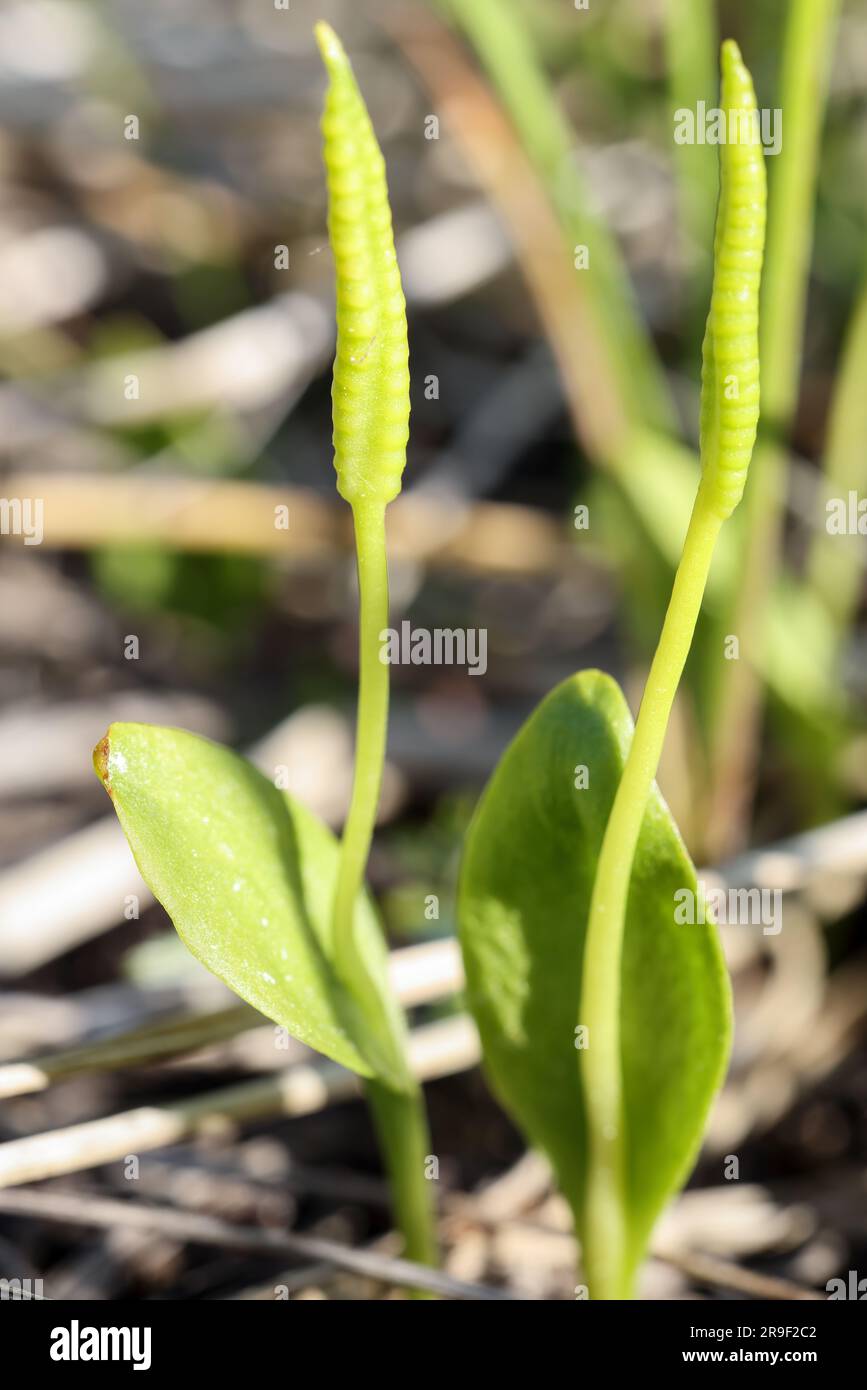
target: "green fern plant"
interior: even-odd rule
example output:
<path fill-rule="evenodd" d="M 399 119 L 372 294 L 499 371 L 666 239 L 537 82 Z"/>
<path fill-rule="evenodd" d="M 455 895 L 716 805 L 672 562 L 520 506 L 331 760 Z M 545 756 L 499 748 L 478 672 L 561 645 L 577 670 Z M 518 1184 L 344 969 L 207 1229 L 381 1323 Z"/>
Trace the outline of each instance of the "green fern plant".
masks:
<path fill-rule="evenodd" d="M 478 1022 L 487 1068 L 499 1095 L 532 1142 L 546 1151 L 573 1210 L 591 1297 L 629 1298 L 655 1219 L 694 1163 L 710 1103 L 723 1075 L 729 1047 L 729 986 L 714 927 L 698 912 L 698 925 L 684 926 L 675 919 L 679 894 L 699 895 L 694 869 L 654 781 L 674 697 L 689 652 L 717 537 L 742 496 L 759 417 L 758 300 L 765 231 L 765 171 L 753 85 L 735 43 L 722 47 L 722 96 L 730 140 L 721 146 L 721 182 L 714 251 L 714 280 L 703 350 L 701 478 L 667 612 L 634 730 L 624 698 L 611 677 L 591 670 L 559 685 L 530 717 L 491 778 L 468 834 L 459 890 L 459 919 L 471 1006 Z"/>
<path fill-rule="evenodd" d="M 318 24 L 315 32 L 330 81 L 323 123 L 330 206 L 329 231 L 336 264 L 338 337 L 333 386 L 334 447 L 338 489 L 352 507 L 356 533 L 360 608 L 360 679 L 354 784 L 342 844 L 308 811 L 233 752 L 184 731 L 137 724 L 113 724 L 95 751 L 94 766 L 113 803 L 139 869 L 192 953 L 246 1001 L 307 1044 L 360 1074 L 364 1082 L 391 1179 L 395 1212 L 409 1258 L 431 1264 L 437 1259 L 430 1189 L 424 1173 L 429 1141 L 422 1094 L 407 1061 L 405 1019 L 388 983 L 386 943 L 364 883 L 384 763 L 388 707 L 388 667 L 379 661 L 379 634 L 389 621 L 384 509 L 400 490 L 408 434 L 409 386 L 406 314 L 393 240 L 383 158 L 345 52 L 330 26 Z"/>
<path fill-rule="evenodd" d="M 658 1212 L 689 1173 L 728 1056 L 729 985 L 713 925 L 680 926 L 673 911 L 678 893 L 699 894 L 695 871 L 654 781 L 671 707 L 690 646 L 717 538 L 743 491 L 759 414 L 757 310 L 765 227 L 764 166 L 751 80 L 734 42 L 722 49 L 722 104 L 738 136 L 722 147 L 713 290 L 703 350 L 701 478 L 663 630 L 635 728 L 618 686 L 601 672 L 583 672 L 553 690 L 507 750 L 481 800 L 467 838 L 459 892 L 459 919 L 470 996 L 493 1085 L 532 1142 L 547 1151 L 574 1212 L 591 1293 L 596 1298 L 628 1298 Z M 432 1262 L 436 1248 L 424 1161 L 429 1144 L 422 1098 L 406 1059 L 405 1021 L 387 982 L 385 940 L 363 885 L 382 776 L 388 709 L 388 677 L 378 638 L 388 621 L 385 509 L 400 490 L 410 414 L 407 333 L 382 157 L 345 53 L 332 29 L 320 23 L 315 31 L 330 79 L 323 124 L 329 193 L 329 231 L 336 264 L 338 339 L 333 385 L 334 447 L 338 489 L 353 511 L 358 562 L 360 681 L 353 795 L 341 845 L 314 816 L 233 752 L 183 731 L 136 724 L 113 724 L 93 755 L 140 869 L 193 954 L 260 1012 L 363 1078 L 390 1173 L 397 1217 L 411 1258 Z"/>

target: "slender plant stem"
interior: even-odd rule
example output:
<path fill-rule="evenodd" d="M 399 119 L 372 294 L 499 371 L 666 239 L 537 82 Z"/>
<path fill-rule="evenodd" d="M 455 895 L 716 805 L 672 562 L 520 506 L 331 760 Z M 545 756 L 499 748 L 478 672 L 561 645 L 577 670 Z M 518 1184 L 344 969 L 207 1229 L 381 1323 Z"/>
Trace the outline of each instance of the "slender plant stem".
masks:
<path fill-rule="evenodd" d="M 783 44 L 779 105 L 783 113 L 782 146 L 771 171 L 767 244 L 760 319 L 760 354 L 762 365 L 762 414 L 742 523 L 744 530 L 743 558 L 725 620 L 727 633 L 739 635 L 742 660 L 721 662 L 715 694 L 710 756 L 711 780 L 705 847 L 715 858 L 734 851 L 743 835 L 756 757 L 762 693 L 755 669 L 755 651 L 761 639 L 768 600 L 780 563 L 786 483 L 786 439 L 797 399 L 820 136 L 825 106 L 825 80 L 840 0 L 790 0 Z"/>
<path fill-rule="evenodd" d="M 359 692 L 357 713 L 354 778 L 350 806 L 343 832 L 333 917 L 336 961 L 346 965 L 350 982 L 355 973 L 356 956 L 353 929 L 355 903 L 363 884 L 376 820 L 386 747 L 389 695 L 388 666 L 380 660 L 381 632 L 388 627 L 389 606 L 384 504 L 353 508 L 356 542 L 359 594 Z"/>
<path fill-rule="evenodd" d="M 354 909 L 364 882 L 379 801 L 386 746 L 389 698 L 388 664 L 380 660 L 382 633 L 388 627 L 389 605 L 384 502 L 353 506 L 359 589 L 359 687 L 353 791 L 342 840 L 333 912 L 335 956 L 339 973 L 366 1010 L 382 1012 L 382 1004 L 358 950 L 354 932 Z M 430 1187 L 423 1170 L 429 1142 L 423 1096 L 407 1068 L 406 1091 L 397 1091 L 378 1081 L 367 1081 L 366 1090 L 391 1184 L 396 1222 L 405 1239 L 407 1257 L 425 1263 L 436 1264 L 436 1243 Z"/>
<path fill-rule="evenodd" d="M 709 503 L 702 483 L 695 502 L 660 639 L 648 677 L 631 744 L 603 838 L 588 918 L 579 1020 L 588 1030 L 588 1046 L 579 1053 L 589 1146 L 588 1178 L 583 1227 L 584 1264 L 595 1297 L 614 1299 L 631 1298 L 634 1269 L 628 1248 L 624 1218 L 625 1148 L 620 1023 L 621 960 L 630 878 L 636 847 L 662 749 L 672 705 L 692 641 L 721 520 Z"/>
<path fill-rule="evenodd" d="M 399 1093 L 375 1081 L 368 1081 L 365 1088 L 389 1174 L 396 1221 L 405 1238 L 404 1257 L 419 1263 L 434 1265 L 438 1262 L 433 1220 L 432 1185 L 425 1175 L 425 1165 L 430 1156 L 430 1140 L 424 1103 L 421 1089 L 417 1087 L 408 1093 Z"/>

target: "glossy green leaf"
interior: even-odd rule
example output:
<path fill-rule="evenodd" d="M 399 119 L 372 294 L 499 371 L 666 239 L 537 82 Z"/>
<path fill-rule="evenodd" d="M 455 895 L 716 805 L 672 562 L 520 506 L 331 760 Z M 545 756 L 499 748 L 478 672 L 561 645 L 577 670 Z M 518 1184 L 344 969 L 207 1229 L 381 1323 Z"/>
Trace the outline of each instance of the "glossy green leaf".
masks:
<path fill-rule="evenodd" d="M 227 749 L 188 732 L 143 724 L 113 724 L 95 751 L 94 766 L 111 799 L 144 880 L 165 908 L 190 952 L 250 1004 L 305 1043 L 364 1076 L 375 1077 L 401 1089 L 407 1082 L 402 1057 L 402 1015 L 389 996 L 385 945 L 370 900 L 359 895 L 355 924 L 359 949 L 382 1006 L 376 1015 L 364 1013 L 336 976 L 331 949 L 331 911 L 339 848 L 330 831 L 308 810 L 279 790 L 249 763 Z"/>
<path fill-rule="evenodd" d="M 458 913 L 470 1004 L 481 1033 L 485 1064 L 496 1092 L 531 1142 L 547 1153 L 574 1212 L 580 1236 L 586 1170 L 580 1070 L 583 1053 L 576 1044 L 584 939 L 598 853 L 632 734 L 632 720 L 618 685 L 602 672 L 585 671 L 557 686 L 532 715 L 503 756 L 483 796 L 468 833 L 460 880 Z M 654 787 L 640 836 L 630 888 L 623 954 L 621 1010 L 626 1169 L 623 1195 L 632 1268 L 638 1265 L 659 1210 L 687 1177 L 696 1156 L 711 1100 L 722 1078 L 729 1046 L 729 985 L 714 926 L 677 923 L 678 891 L 697 891 L 695 872 L 665 803 Z"/>

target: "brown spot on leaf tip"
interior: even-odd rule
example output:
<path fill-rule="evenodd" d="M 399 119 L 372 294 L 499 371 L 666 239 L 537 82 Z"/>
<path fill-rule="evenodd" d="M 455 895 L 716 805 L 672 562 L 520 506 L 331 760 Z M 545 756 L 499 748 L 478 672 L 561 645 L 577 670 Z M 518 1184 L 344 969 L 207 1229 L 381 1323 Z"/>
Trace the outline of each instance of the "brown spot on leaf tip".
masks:
<path fill-rule="evenodd" d="M 96 774 L 110 796 L 112 792 L 109 777 L 109 734 L 107 733 L 96 746 L 93 752 L 93 763 Z"/>

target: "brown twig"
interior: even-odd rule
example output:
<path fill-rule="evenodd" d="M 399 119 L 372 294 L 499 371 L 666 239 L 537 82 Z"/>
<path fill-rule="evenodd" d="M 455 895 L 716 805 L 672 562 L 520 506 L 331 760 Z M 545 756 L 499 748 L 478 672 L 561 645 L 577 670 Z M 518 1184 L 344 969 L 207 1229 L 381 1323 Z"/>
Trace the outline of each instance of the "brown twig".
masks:
<path fill-rule="evenodd" d="M 193 1243 L 256 1254 L 297 1256 L 346 1270 L 386 1284 L 422 1289 L 446 1298 L 479 1301 L 512 1301 L 518 1296 L 509 1291 L 460 1281 L 438 1271 L 398 1258 L 384 1256 L 376 1252 L 345 1247 L 327 1239 L 238 1225 L 209 1216 L 141 1203 L 99 1197 L 79 1192 L 63 1193 L 26 1190 L 0 1193 L 0 1212 L 111 1230 L 123 1225 Z"/>
<path fill-rule="evenodd" d="M 11 1063 L 0 1067 L 0 1099 L 36 1092 L 71 1077 L 151 1064 L 233 1037 L 249 1028 L 260 1026 L 266 1021 L 249 1005 L 238 1005 L 202 1015 L 185 1015 L 165 1020 L 84 1046 L 33 1059 Z"/>
<path fill-rule="evenodd" d="M 8 496 L 38 499 L 43 503 L 44 526 L 43 545 L 46 549 L 90 549 L 104 544 L 138 546 L 156 543 L 185 551 L 271 555 L 289 572 L 351 552 L 351 529 L 336 500 L 325 499 L 305 488 L 240 481 L 207 481 L 166 474 L 106 475 L 94 473 L 58 474 L 26 471 L 7 475 L 2 486 Z M 516 503 L 477 502 L 468 507 L 465 522 L 454 535 L 437 527 L 438 510 L 434 499 L 412 497 L 412 507 L 395 508 L 389 523 L 389 549 L 395 560 L 418 558 L 418 532 L 424 529 L 431 541 L 425 557 L 432 565 L 485 573 L 558 573 L 574 553 L 559 521 Z M 25 545 L 25 537 L 11 534 L 5 539 L 10 546 Z"/>
<path fill-rule="evenodd" d="M 296 1116 L 314 1113 L 333 1103 L 356 1096 L 360 1089 L 359 1079 L 332 1062 L 321 1059 L 266 1077 L 165 1106 L 145 1106 L 103 1118 L 0 1144 L 0 1188 L 70 1173 L 177 1143 L 226 1124 L 238 1124 L 278 1114 Z M 416 1077 L 425 1080 L 461 1071 L 477 1062 L 480 1046 L 470 1019 L 460 1016 L 419 1027 L 410 1034 L 410 1060 Z"/>
<path fill-rule="evenodd" d="M 696 1283 L 742 1293 L 759 1300 L 779 1301 L 822 1300 L 822 1294 L 787 1280 L 765 1275 L 717 1257 L 691 1251 L 678 1251 L 667 1249 L 652 1249 L 653 1257 L 680 1270 Z"/>
<path fill-rule="evenodd" d="M 212 1012 L 175 1016 L 89 1044 L 0 1066 L 0 1100 L 36 1092 L 71 1077 L 118 1070 L 130 1066 L 147 1066 L 230 1039 L 252 1029 L 274 1026 L 250 1005 L 238 1004 Z M 463 971 L 457 944 L 452 938 L 393 951 L 388 964 L 394 990 L 405 1009 L 452 995 L 463 987 Z"/>

